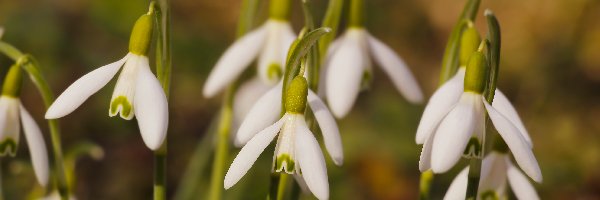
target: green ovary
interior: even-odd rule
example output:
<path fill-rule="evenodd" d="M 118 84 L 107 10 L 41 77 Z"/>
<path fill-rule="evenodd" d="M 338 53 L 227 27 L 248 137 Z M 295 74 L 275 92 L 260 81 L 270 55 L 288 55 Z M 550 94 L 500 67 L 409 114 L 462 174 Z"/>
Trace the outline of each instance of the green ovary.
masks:
<path fill-rule="evenodd" d="M 2 142 L 0 144 L 0 155 L 4 156 L 6 155 L 15 156 L 17 148 L 17 144 L 16 141 L 11 138 L 7 138 Z"/>
<path fill-rule="evenodd" d="M 119 113 L 120 113 L 121 118 L 128 120 L 129 120 L 133 118 L 133 107 L 129 100 L 124 96 L 119 96 L 117 97 L 111 101 L 110 107 L 110 111 L 109 113 L 111 117 L 116 116 L 118 112 Z"/>
<path fill-rule="evenodd" d="M 295 169 L 295 163 L 294 161 L 289 154 L 282 154 L 277 156 L 275 164 L 275 171 L 278 172 L 284 171 L 289 174 L 293 174 Z"/>

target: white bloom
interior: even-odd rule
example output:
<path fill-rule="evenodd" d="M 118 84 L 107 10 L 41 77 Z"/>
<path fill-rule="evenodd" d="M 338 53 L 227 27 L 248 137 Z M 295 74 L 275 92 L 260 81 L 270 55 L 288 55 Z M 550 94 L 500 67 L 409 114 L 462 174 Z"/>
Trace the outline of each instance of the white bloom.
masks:
<path fill-rule="evenodd" d="M 0 155 L 4 156 L 8 155 L 13 156 L 16 154 L 19 137 L 20 128 L 19 124 L 22 124 L 25 136 L 29 150 L 33 166 L 37 180 L 42 186 L 46 186 L 48 182 L 49 174 L 48 157 L 45 143 L 40 129 L 28 111 L 22 106 L 20 101 L 18 98 L 5 95 L 1 95 L 0 100 Z"/>
<path fill-rule="evenodd" d="M 329 187 L 325 162 L 319 144 L 306 124 L 304 114 L 307 102 L 312 109 L 323 134 L 326 146 L 335 163 L 339 165 L 343 162 L 343 154 L 337 126 L 333 117 L 326 108 L 323 102 L 311 91 L 307 89 L 306 79 L 299 77 L 292 81 L 286 95 L 286 114 L 280 119 L 271 120 L 272 115 L 279 115 L 281 111 L 281 83 L 262 97 L 251 110 L 238 132 L 236 140 L 245 145 L 233 161 L 225 177 L 224 184 L 225 189 L 230 188 L 244 176 L 259 156 L 275 137 L 279 135 L 275 149 L 273 169 L 276 172 L 283 172 L 294 175 L 301 184 L 305 183 L 308 189 L 319 199 L 329 199 Z M 265 121 L 273 124 L 263 127 L 257 126 L 251 123 L 264 124 Z M 249 141 L 240 141 L 240 137 L 250 137 Z M 253 130 L 257 128 L 262 128 L 260 132 Z"/>
<path fill-rule="evenodd" d="M 282 94 L 282 83 L 279 84 L 260 97 L 252 107 L 241 124 L 234 138 L 234 144 L 239 147 L 244 145 L 259 132 L 269 126 L 278 121 L 280 117 L 282 106 L 281 98 Z M 326 149 L 336 165 L 341 165 L 343 162 L 343 152 L 341 140 L 336 122 L 324 103 L 315 93 L 309 90 L 308 95 L 308 103 L 314 114 L 318 124 L 322 131 L 324 141 Z"/>
<path fill-rule="evenodd" d="M 326 67 L 323 74 L 325 80 L 322 87 L 324 90 L 330 107 L 335 116 L 339 118 L 345 117 L 352 107 L 363 85 L 363 81 L 368 81 L 372 74 L 370 56 L 372 56 L 385 73 L 389 76 L 395 86 L 404 96 L 409 102 L 416 103 L 421 102 L 423 98 L 420 88 L 405 63 L 396 55 L 392 49 L 371 35 L 363 28 L 349 28 L 340 38 L 333 42 L 329 50 L 326 63 Z"/>
<path fill-rule="evenodd" d="M 259 98 L 274 86 L 265 85 L 259 78 L 255 77 L 251 79 L 240 85 L 235 94 L 233 101 L 233 113 L 234 121 L 232 130 L 236 130 L 242 122 L 254 104 Z M 235 139 L 235 136 L 231 137 Z"/>
<path fill-rule="evenodd" d="M 506 192 L 506 184 L 507 180 L 513 192 L 518 199 L 529 200 L 535 200 L 540 199 L 535 190 L 535 189 L 523 174 L 512 163 L 508 155 L 503 153 L 495 152 L 491 152 L 483 161 L 482 166 L 477 199 L 508 199 L 508 196 Z M 444 198 L 446 200 L 461 200 L 465 199 L 466 192 L 467 188 L 469 167 L 467 167 L 456 177 L 450 186 Z"/>
<path fill-rule="evenodd" d="M 285 63 L 288 50 L 291 44 L 296 38 L 291 26 L 288 21 L 270 19 L 263 25 L 240 38 L 236 41 L 226 50 L 213 69 L 208 77 L 203 89 L 203 95 L 206 97 L 212 97 L 231 83 L 245 70 L 258 55 L 258 75 L 265 84 L 272 85 L 276 84 L 285 68 Z"/>
<path fill-rule="evenodd" d="M 111 117 L 119 114 L 121 118 L 129 120 L 136 116 L 142 137 L 145 143 L 150 149 L 155 150 L 160 147 L 164 140 L 168 124 L 168 109 L 167 100 L 162 87 L 150 69 L 147 56 L 142 55 L 138 55 L 134 53 L 129 53 L 123 58 L 113 63 L 101 67 L 85 75 L 76 81 L 63 92 L 50 107 L 45 116 L 48 120 L 62 117 L 71 113 L 92 95 L 98 91 L 108 83 L 117 73 L 119 69 L 123 68 L 117 81 L 110 104 L 109 113 Z"/>
<path fill-rule="evenodd" d="M 531 141 L 515 110 L 506 98 L 500 91 L 496 90 L 493 106 L 490 106 L 482 95 L 471 91 L 462 92 L 464 86 L 462 81 L 465 72 L 463 67 L 455 76 L 436 91 L 426 107 L 417 131 L 417 143 L 423 145 L 419 166 L 421 172 L 430 169 L 437 173 L 443 173 L 450 169 L 460 158 L 464 154 L 468 157 L 479 157 L 483 155 L 484 117 L 486 110 L 495 127 L 512 152 L 519 166 L 534 180 L 538 182 L 542 180 L 540 169 L 531 149 Z"/>

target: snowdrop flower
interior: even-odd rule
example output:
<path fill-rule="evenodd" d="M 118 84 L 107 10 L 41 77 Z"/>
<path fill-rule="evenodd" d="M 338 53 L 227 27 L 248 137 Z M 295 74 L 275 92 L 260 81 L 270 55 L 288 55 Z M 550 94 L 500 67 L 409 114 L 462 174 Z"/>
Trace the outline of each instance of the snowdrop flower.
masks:
<path fill-rule="evenodd" d="M 262 80 L 263 84 L 270 85 L 275 85 L 283 73 L 288 50 L 293 41 L 297 38 L 289 22 L 289 0 L 270 1 L 270 18 L 260 27 L 248 33 L 237 40 L 228 48 L 218 61 L 208 77 L 203 89 L 203 95 L 206 97 L 212 97 L 234 81 L 251 63 L 258 56 L 258 77 Z"/>
<path fill-rule="evenodd" d="M 361 23 L 359 19 L 353 20 L 355 15 L 351 15 L 350 26 L 346 32 L 339 38 L 331 44 L 328 53 L 323 74 L 322 88 L 332 111 L 337 118 L 341 118 L 345 117 L 353 106 L 359 93 L 365 84 L 370 81 L 372 75 L 371 60 L 370 55 L 375 61 L 390 78 L 395 86 L 404 97 L 411 103 L 418 103 L 423 100 L 423 96 L 419 86 L 404 61 L 396 55 L 392 49 L 369 33 Z M 354 11 L 362 9 L 362 1 L 353 0 L 351 6 L 351 13 L 357 13 Z"/>
<path fill-rule="evenodd" d="M 160 83 L 150 69 L 149 63 L 147 55 L 152 37 L 153 19 L 151 12 L 140 17 L 135 24 L 131 36 L 129 47 L 129 53 L 123 58 L 117 61 L 101 67 L 85 75 L 76 81 L 63 92 L 50 107 L 46 114 L 46 119 L 53 119 L 62 117 L 71 113 L 92 95 L 106 85 L 117 73 L 122 68 L 113 93 L 109 110 L 109 116 L 113 117 L 117 115 L 124 119 L 129 120 L 136 116 L 143 140 L 148 148 L 155 150 L 161 146 L 165 137 L 168 124 L 168 108 L 166 96 Z"/>
<path fill-rule="evenodd" d="M 286 94 L 285 113 L 283 117 L 254 135 L 241 150 L 231 165 L 225 177 L 224 184 L 225 189 L 230 188 L 242 178 L 251 167 L 258 157 L 278 134 L 278 138 L 273 161 L 273 171 L 278 172 L 283 172 L 294 175 L 299 179 L 304 181 L 311 192 L 319 199 L 328 199 L 329 193 L 329 187 L 325 162 L 319 144 L 306 124 L 304 114 L 307 101 L 312 109 L 324 135 L 327 141 L 333 135 L 337 138 L 335 149 L 334 163 L 342 162 L 341 145 L 339 138 L 339 133 L 333 117 L 327 110 L 323 102 L 313 92 L 308 90 L 306 79 L 299 76 L 292 81 Z M 263 108 L 263 114 L 268 115 L 272 113 L 280 114 L 281 104 L 277 105 L 274 101 L 270 106 L 260 105 L 266 102 L 261 99 L 270 100 L 266 97 L 277 94 L 276 90 L 271 90 L 259 100 L 247 117 L 245 123 L 249 122 L 255 114 L 253 111 Z M 278 93 L 281 98 L 281 85 Z M 326 145 L 332 154 L 332 152 L 328 145 L 326 140 Z"/>
<path fill-rule="evenodd" d="M 15 156 L 20 134 L 20 124 L 22 124 L 23 130 L 30 154 L 37 181 L 44 187 L 48 184 L 49 173 L 48 158 L 45 142 L 40 129 L 33 118 L 20 102 L 19 97 L 20 89 L 22 82 L 21 66 L 17 65 L 13 65 L 9 70 L 5 80 L 0 98 L 0 156 L 7 156 L 5 155 Z"/>
<path fill-rule="evenodd" d="M 462 154 L 467 157 L 482 157 L 485 132 L 485 112 L 487 112 L 495 127 L 512 152 L 518 165 L 535 181 L 540 182 L 542 178 L 537 161 L 532 151 L 531 141 L 515 110 L 503 94 L 499 92 L 495 96 L 493 106 L 488 103 L 483 95 L 488 74 L 484 55 L 480 52 L 476 52 L 471 57 L 464 76 L 464 93 L 461 89 L 461 83 L 455 79 L 461 79 L 464 73 L 460 72 L 434 93 L 425 110 L 417 131 L 417 143 L 424 144 L 419 165 L 421 172 L 430 169 L 437 173 L 447 172 L 460 158 Z"/>
<path fill-rule="evenodd" d="M 508 182 L 517 199 L 530 200 L 535 200 L 540 199 L 533 186 L 528 180 L 526 176 L 520 172 L 520 170 L 512 164 L 508 154 L 493 151 L 483 160 L 479 186 L 478 199 L 508 199 L 508 195 L 506 192 L 506 182 Z M 465 198 L 467 188 L 469 167 L 467 167 L 456 177 L 450 186 L 444 198 L 446 200 L 464 200 Z"/>

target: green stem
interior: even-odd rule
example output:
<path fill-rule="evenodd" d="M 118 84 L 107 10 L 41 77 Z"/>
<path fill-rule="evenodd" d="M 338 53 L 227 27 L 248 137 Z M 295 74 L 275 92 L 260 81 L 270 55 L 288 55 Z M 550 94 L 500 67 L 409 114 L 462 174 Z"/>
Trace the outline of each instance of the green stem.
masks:
<path fill-rule="evenodd" d="M 288 21 L 290 15 L 291 1 L 289 0 L 270 0 L 269 14 L 269 18 L 279 20 Z"/>
<path fill-rule="evenodd" d="M 452 31 L 446 46 L 442 61 L 442 66 L 440 76 L 440 85 L 444 83 L 454 75 L 458 68 L 459 62 L 459 46 L 461 35 L 465 25 L 466 21 L 475 21 L 475 19 L 481 0 L 468 0 L 468 1 L 463 10 L 456 25 L 454 27 Z"/>
<path fill-rule="evenodd" d="M 329 45 L 333 40 L 337 34 L 339 24 L 341 16 L 344 0 L 330 0 L 328 6 L 325 16 L 322 23 L 322 26 L 331 28 L 331 33 L 326 35 L 321 38 L 318 45 L 319 47 L 319 58 L 323 58 L 326 56 Z M 318 63 L 322 63 L 320 59 Z"/>
<path fill-rule="evenodd" d="M 428 170 L 422 173 L 421 172 L 420 183 L 420 188 L 419 199 L 421 200 L 425 200 L 430 199 L 430 192 L 431 184 L 433 180 L 434 176 L 434 174 L 432 170 Z"/>
<path fill-rule="evenodd" d="M 466 199 L 473 200 L 477 199 L 477 196 L 480 179 L 480 176 L 482 160 L 477 158 L 473 158 L 470 160 L 470 164 L 468 176 L 468 182 L 466 194 Z"/>
<path fill-rule="evenodd" d="M 279 200 L 283 200 L 285 196 L 285 191 L 287 188 L 288 178 L 291 176 L 285 173 L 280 173 L 279 184 L 278 183 L 277 194 L 276 199 Z"/>
<path fill-rule="evenodd" d="M 235 90 L 235 86 L 229 86 L 226 92 L 225 97 L 225 101 L 222 107 L 220 117 L 218 128 L 217 136 L 217 145 L 215 153 L 215 159 L 213 163 L 213 168 L 210 187 L 209 195 L 208 199 L 213 200 L 217 200 L 221 199 L 223 188 L 223 177 L 224 177 L 226 161 L 227 161 L 229 153 L 229 138 L 233 115 L 233 98 Z"/>
<path fill-rule="evenodd" d="M 365 5 L 364 0 L 351 0 L 350 10 L 349 23 L 349 27 L 358 28 L 360 28 L 364 26 L 364 7 Z"/>
<path fill-rule="evenodd" d="M 163 88 L 166 96 L 169 97 L 172 66 L 171 36 L 169 1 L 167 0 L 158 0 L 158 3 L 152 1 L 151 6 L 155 6 L 155 18 L 157 30 L 156 59 L 156 69 L 157 77 Z M 165 200 L 167 191 L 166 183 L 167 159 L 167 147 L 168 141 L 166 137 L 160 148 L 154 152 L 154 200 Z"/>

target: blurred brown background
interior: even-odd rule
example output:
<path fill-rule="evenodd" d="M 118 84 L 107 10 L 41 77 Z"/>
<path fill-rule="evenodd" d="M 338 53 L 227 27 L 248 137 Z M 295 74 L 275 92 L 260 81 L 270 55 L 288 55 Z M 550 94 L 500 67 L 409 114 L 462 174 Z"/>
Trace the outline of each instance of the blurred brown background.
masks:
<path fill-rule="evenodd" d="M 600 1 L 586 0 L 527 1 L 515 0 L 483 0 L 476 25 L 483 35 L 487 31 L 482 9 L 490 8 L 497 14 L 502 30 L 502 48 L 499 86 L 515 105 L 534 141 L 534 152 L 541 166 L 544 179 L 543 184 L 535 184 L 542 199 L 600 199 L 600 122 Z M 6 30 L 3 39 L 38 58 L 55 93 L 59 93 L 80 76 L 98 67 L 118 59 L 126 54 L 130 30 L 137 17 L 147 11 L 148 0 L 1 0 L 0 5 L 0 23 Z M 361 94 L 355 108 L 347 118 L 339 121 L 346 158 L 343 168 L 328 165 L 331 199 L 416 199 L 418 191 L 418 163 L 420 148 L 413 139 L 424 105 L 409 105 L 395 90 L 387 77 L 376 69 L 374 83 L 370 91 Z M 173 81 L 170 102 L 171 119 L 169 133 L 169 196 L 174 195 L 196 145 L 200 143 L 211 121 L 217 114 L 221 99 L 204 99 L 201 94 L 202 84 L 216 60 L 234 39 L 240 6 L 240 0 L 172 0 L 173 48 Z M 114 81 L 74 112 L 61 120 L 65 150 L 82 141 L 93 141 L 105 149 L 104 159 L 99 161 L 86 158 L 78 161 L 76 195 L 79 199 L 150 199 L 152 192 L 152 154 L 143 144 L 134 121 L 126 121 L 106 116 Z M 391 46 L 406 60 L 428 98 L 435 90 L 438 82 L 440 64 L 446 40 L 464 5 L 465 0 L 369 0 L 367 4 L 367 27 L 372 34 Z M 27 149 L 22 141 L 17 158 L 2 158 L 2 181 L 6 199 L 23 199 L 36 184 L 29 165 Z M 240 183 L 225 193 L 225 198 L 262 199 L 267 190 L 272 153 L 268 149 Z M 46 131 L 41 100 L 31 83 L 27 83 L 21 99 Z M 435 177 L 432 196 L 436 199 L 441 198 L 455 174 L 466 165 L 462 163 L 449 172 Z M 298 1 L 296 1 L 292 21 L 296 31 L 303 23 Z M 320 20 L 327 4 L 326 0 L 314 0 L 315 14 Z M 209 168 L 203 171 L 204 179 L 198 190 L 200 200 L 206 194 Z M 0 68 L 3 75 L 10 63 L 6 57 L 0 57 Z M 259 11 L 258 24 L 266 17 L 266 0 Z M 211 150 L 204 153 L 210 162 Z"/>

